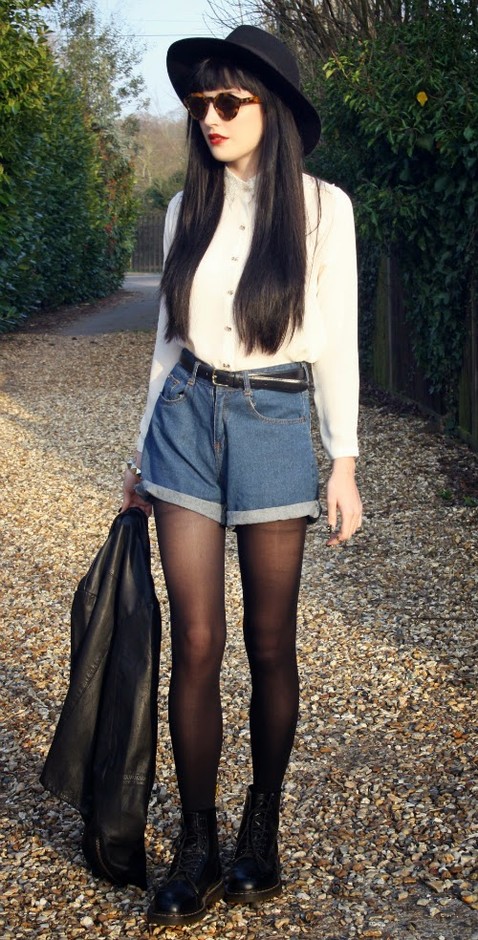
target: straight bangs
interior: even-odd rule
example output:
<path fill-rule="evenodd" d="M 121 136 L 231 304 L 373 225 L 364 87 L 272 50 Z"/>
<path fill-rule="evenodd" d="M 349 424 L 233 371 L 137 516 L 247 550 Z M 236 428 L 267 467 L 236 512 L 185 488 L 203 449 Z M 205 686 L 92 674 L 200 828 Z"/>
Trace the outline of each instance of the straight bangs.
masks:
<path fill-rule="evenodd" d="M 259 95 L 263 92 L 264 86 L 251 73 L 220 60 L 210 58 L 201 62 L 193 76 L 188 93 L 213 91 L 218 88 L 230 89 L 237 88 Z"/>

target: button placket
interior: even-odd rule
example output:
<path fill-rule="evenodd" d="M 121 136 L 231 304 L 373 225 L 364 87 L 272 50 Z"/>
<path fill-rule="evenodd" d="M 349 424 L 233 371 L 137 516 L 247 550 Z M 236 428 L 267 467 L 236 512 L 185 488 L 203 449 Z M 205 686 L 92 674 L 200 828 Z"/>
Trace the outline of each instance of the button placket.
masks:
<path fill-rule="evenodd" d="M 246 254 L 245 249 L 245 241 L 244 236 L 240 235 L 237 241 L 237 247 L 232 249 L 231 260 L 232 266 L 233 264 L 232 276 L 235 286 L 234 290 L 228 290 L 228 293 L 231 297 L 235 292 L 240 278 L 241 268 L 239 262 L 245 263 L 245 258 Z M 241 233 L 246 231 L 246 225 L 244 221 L 239 224 L 239 230 Z M 242 207 L 241 215 L 243 219 L 245 218 L 244 208 Z"/>
<path fill-rule="evenodd" d="M 234 307 L 234 298 L 247 257 L 250 245 L 251 206 L 242 197 L 239 201 L 234 200 L 234 213 L 236 217 L 236 238 L 232 237 L 228 247 L 228 266 L 225 270 L 226 277 L 225 290 L 223 329 L 220 355 L 221 367 L 228 370 L 235 368 L 234 364 L 237 353 L 237 340 L 234 325 L 233 311 Z M 233 228 L 230 233 L 233 237 Z"/>
<path fill-rule="evenodd" d="M 241 238 L 236 248 L 232 248 L 232 253 L 230 258 L 231 268 L 231 281 L 234 285 L 234 287 L 230 287 L 226 292 L 228 297 L 233 297 L 237 288 L 240 277 L 241 270 L 238 264 L 244 254 L 243 246 L 239 243 L 243 240 Z M 240 227 L 245 229 L 245 225 Z"/>

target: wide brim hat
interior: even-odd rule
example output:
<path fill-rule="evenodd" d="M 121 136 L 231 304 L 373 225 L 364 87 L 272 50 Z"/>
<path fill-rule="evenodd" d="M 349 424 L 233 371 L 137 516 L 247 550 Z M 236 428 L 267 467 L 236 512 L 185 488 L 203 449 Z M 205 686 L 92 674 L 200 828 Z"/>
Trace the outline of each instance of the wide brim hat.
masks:
<path fill-rule="evenodd" d="M 310 153 L 319 141 L 321 129 L 320 117 L 312 104 L 301 90 L 299 69 L 294 56 L 282 42 L 270 33 L 253 26 L 239 26 L 224 39 L 208 37 L 197 37 L 180 40 L 172 44 L 167 53 L 167 70 L 174 89 L 181 101 L 192 91 L 191 80 L 200 62 L 209 58 L 217 58 L 250 71 L 289 106 L 294 117 L 302 141 L 305 155 Z"/>

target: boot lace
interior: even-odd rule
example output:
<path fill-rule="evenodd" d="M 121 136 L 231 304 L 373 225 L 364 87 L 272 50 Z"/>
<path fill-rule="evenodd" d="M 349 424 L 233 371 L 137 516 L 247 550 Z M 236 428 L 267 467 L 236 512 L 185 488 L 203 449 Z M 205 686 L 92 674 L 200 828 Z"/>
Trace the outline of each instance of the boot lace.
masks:
<path fill-rule="evenodd" d="M 176 841 L 176 849 L 169 873 L 169 880 L 181 878 L 185 878 L 193 883 L 196 877 L 199 873 L 204 863 L 206 852 L 200 832 L 184 830 L 179 835 Z"/>
<path fill-rule="evenodd" d="M 235 860 L 246 857 L 252 857 L 257 860 L 263 859 L 267 853 L 267 849 L 270 838 L 268 830 L 268 825 L 270 814 L 270 805 L 267 803 L 252 811 L 252 809 L 245 821 L 242 832 L 239 836 L 235 854 Z"/>

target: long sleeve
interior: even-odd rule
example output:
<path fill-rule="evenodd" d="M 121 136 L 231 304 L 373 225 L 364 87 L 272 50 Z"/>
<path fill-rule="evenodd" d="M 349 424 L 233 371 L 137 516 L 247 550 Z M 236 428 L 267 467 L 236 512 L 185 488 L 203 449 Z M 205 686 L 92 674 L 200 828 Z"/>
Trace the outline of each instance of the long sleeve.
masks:
<path fill-rule="evenodd" d="M 150 374 L 149 385 L 146 406 L 140 425 L 140 431 L 137 443 L 137 450 L 141 452 L 154 409 L 157 400 L 164 384 L 165 379 L 179 358 L 182 346 L 176 342 L 167 342 L 164 337 L 165 329 L 167 322 L 167 309 L 163 298 L 161 297 L 155 346 Z M 170 202 L 166 215 L 163 242 L 163 259 L 165 260 L 169 251 L 173 238 L 182 194 L 178 193 Z"/>
<path fill-rule="evenodd" d="M 331 203 L 323 217 L 324 228 L 319 236 L 318 255 L 319 259 L 317 296 L 318 310 L 324 335 L 324 343 L 318 360 L 312 363 L 312 367 L 315 389 L 315 402 L 319 418 L 322 443 L 329 458 L 358 455 L 357 432 L 359 377 L 357 333 L 357 271 L 355 233 L 352 204 L 348 196 L 336 187 L 329 187 L 328 199 Z"/>

